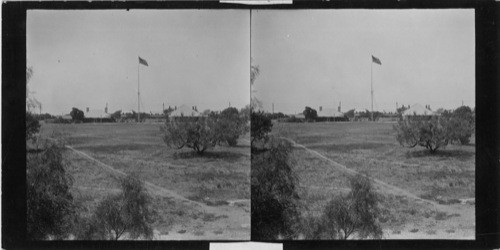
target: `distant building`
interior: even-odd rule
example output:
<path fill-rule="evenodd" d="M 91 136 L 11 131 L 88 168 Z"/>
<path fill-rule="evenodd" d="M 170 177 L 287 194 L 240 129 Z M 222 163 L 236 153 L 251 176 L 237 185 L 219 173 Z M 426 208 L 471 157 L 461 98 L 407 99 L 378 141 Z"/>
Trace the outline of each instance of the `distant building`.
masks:
<path fill-rule="evenodd" d="M 178 107 L 169 114 L 169 117 L 200 117 L 202 116 L 201 113 L 197 111 L 197 107 L 195 106 L 190 107 L 186 105 L 180 105 L 182 106 Z"/>
<path fill-rule="evenodd" d="M 345 121 L 347 120 L 344 113 L 332 108 L 327 108 L 323 109 L 322 107 L 319 107 L 319 109 L 317 113 L 317 121 Z"/>
<path fill-rule="evenodd" d="M 84 122 L 111 122 L 115 121 L 111 118 L 111 114 L 109 114 L 105 111 L 107 111 L 107 107 L 104 111 L 102 110 L 91 110 L 87 107 L 84 114 Z"/>
<path fill-rule="evenodd" d="M 403 119 L 407 119 L 409 117 L 430 117 L 434 116 L 439 115 L 438 113 L 431 110 L 419 104 L 415 104 L 411 106 L 410 107 L 410 108 L 402 112 Z"/>
<path fill-rule="evenodd" d="M 61 119 L 65 120 L 70 121 L 72 120 L 72 116 L 70 114 L 66 114 L 66 115 L 61 116 Z"/>

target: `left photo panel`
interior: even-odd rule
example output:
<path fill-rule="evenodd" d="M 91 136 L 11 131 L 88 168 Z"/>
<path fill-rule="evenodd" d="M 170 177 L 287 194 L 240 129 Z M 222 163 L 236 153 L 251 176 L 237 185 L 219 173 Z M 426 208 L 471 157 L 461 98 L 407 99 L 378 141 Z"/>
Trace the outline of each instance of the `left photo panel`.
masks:
<path fill-rule="evenodd" d="M 28 10 L 26 24 L 26 156 L 27 238 L 33 240 L 250 240 L 250 11 L 244 10 Z"/>

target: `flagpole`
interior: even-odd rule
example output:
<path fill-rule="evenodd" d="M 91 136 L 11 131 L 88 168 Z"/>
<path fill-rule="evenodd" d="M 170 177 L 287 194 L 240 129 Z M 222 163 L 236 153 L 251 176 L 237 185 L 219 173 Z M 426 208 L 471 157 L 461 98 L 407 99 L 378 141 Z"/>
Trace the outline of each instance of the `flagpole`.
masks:
<path fill-rule="evenodd" d="M 373 59 L 372 57 L 371 64 L 371 120 L 374 121 L 373 118 Z"/>
<path fill-rule="evenodd" d="M 138 123 L 140 123 L 140 88 L 139 90 L 140 82 L 140 73 L 139 75 L 140 62 L 138 62 L 138 117 L 137 115 L 138 119 Z"/>

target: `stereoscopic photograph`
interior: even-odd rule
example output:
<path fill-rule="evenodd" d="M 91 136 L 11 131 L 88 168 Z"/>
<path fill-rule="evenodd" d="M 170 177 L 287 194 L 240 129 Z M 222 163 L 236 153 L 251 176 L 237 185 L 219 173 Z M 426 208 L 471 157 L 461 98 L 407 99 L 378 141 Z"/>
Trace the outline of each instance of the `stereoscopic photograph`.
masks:
<path fill-rule="evenodd" d="M 252 168 L 252 240 L 446 239 L 465 240 L 475 239 L 475 85 L 475 13 L 473 9 L 395 10 L 302 10 L 254 10 L 251 14 L 251 105 L 253 109 L 251 134 Z"/>
<path fill-rule="evenodd" d="M 250 240 L 250 19 L 248 10 L 28 10 L 26 26 L 26 156 L 27 240 Z"/>

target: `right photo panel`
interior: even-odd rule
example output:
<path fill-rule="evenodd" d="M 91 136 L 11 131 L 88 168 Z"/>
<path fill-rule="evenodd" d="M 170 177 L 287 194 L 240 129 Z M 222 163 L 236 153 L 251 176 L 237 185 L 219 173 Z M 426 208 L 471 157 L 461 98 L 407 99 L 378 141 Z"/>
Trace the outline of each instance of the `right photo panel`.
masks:
<path fill-rule="evenodd" d="M 409 10 L 251 10 L 251 161 L 251 240 L 343 240 L 380 239 L 475 239 L 475 17 L 473 9 Z"/>

